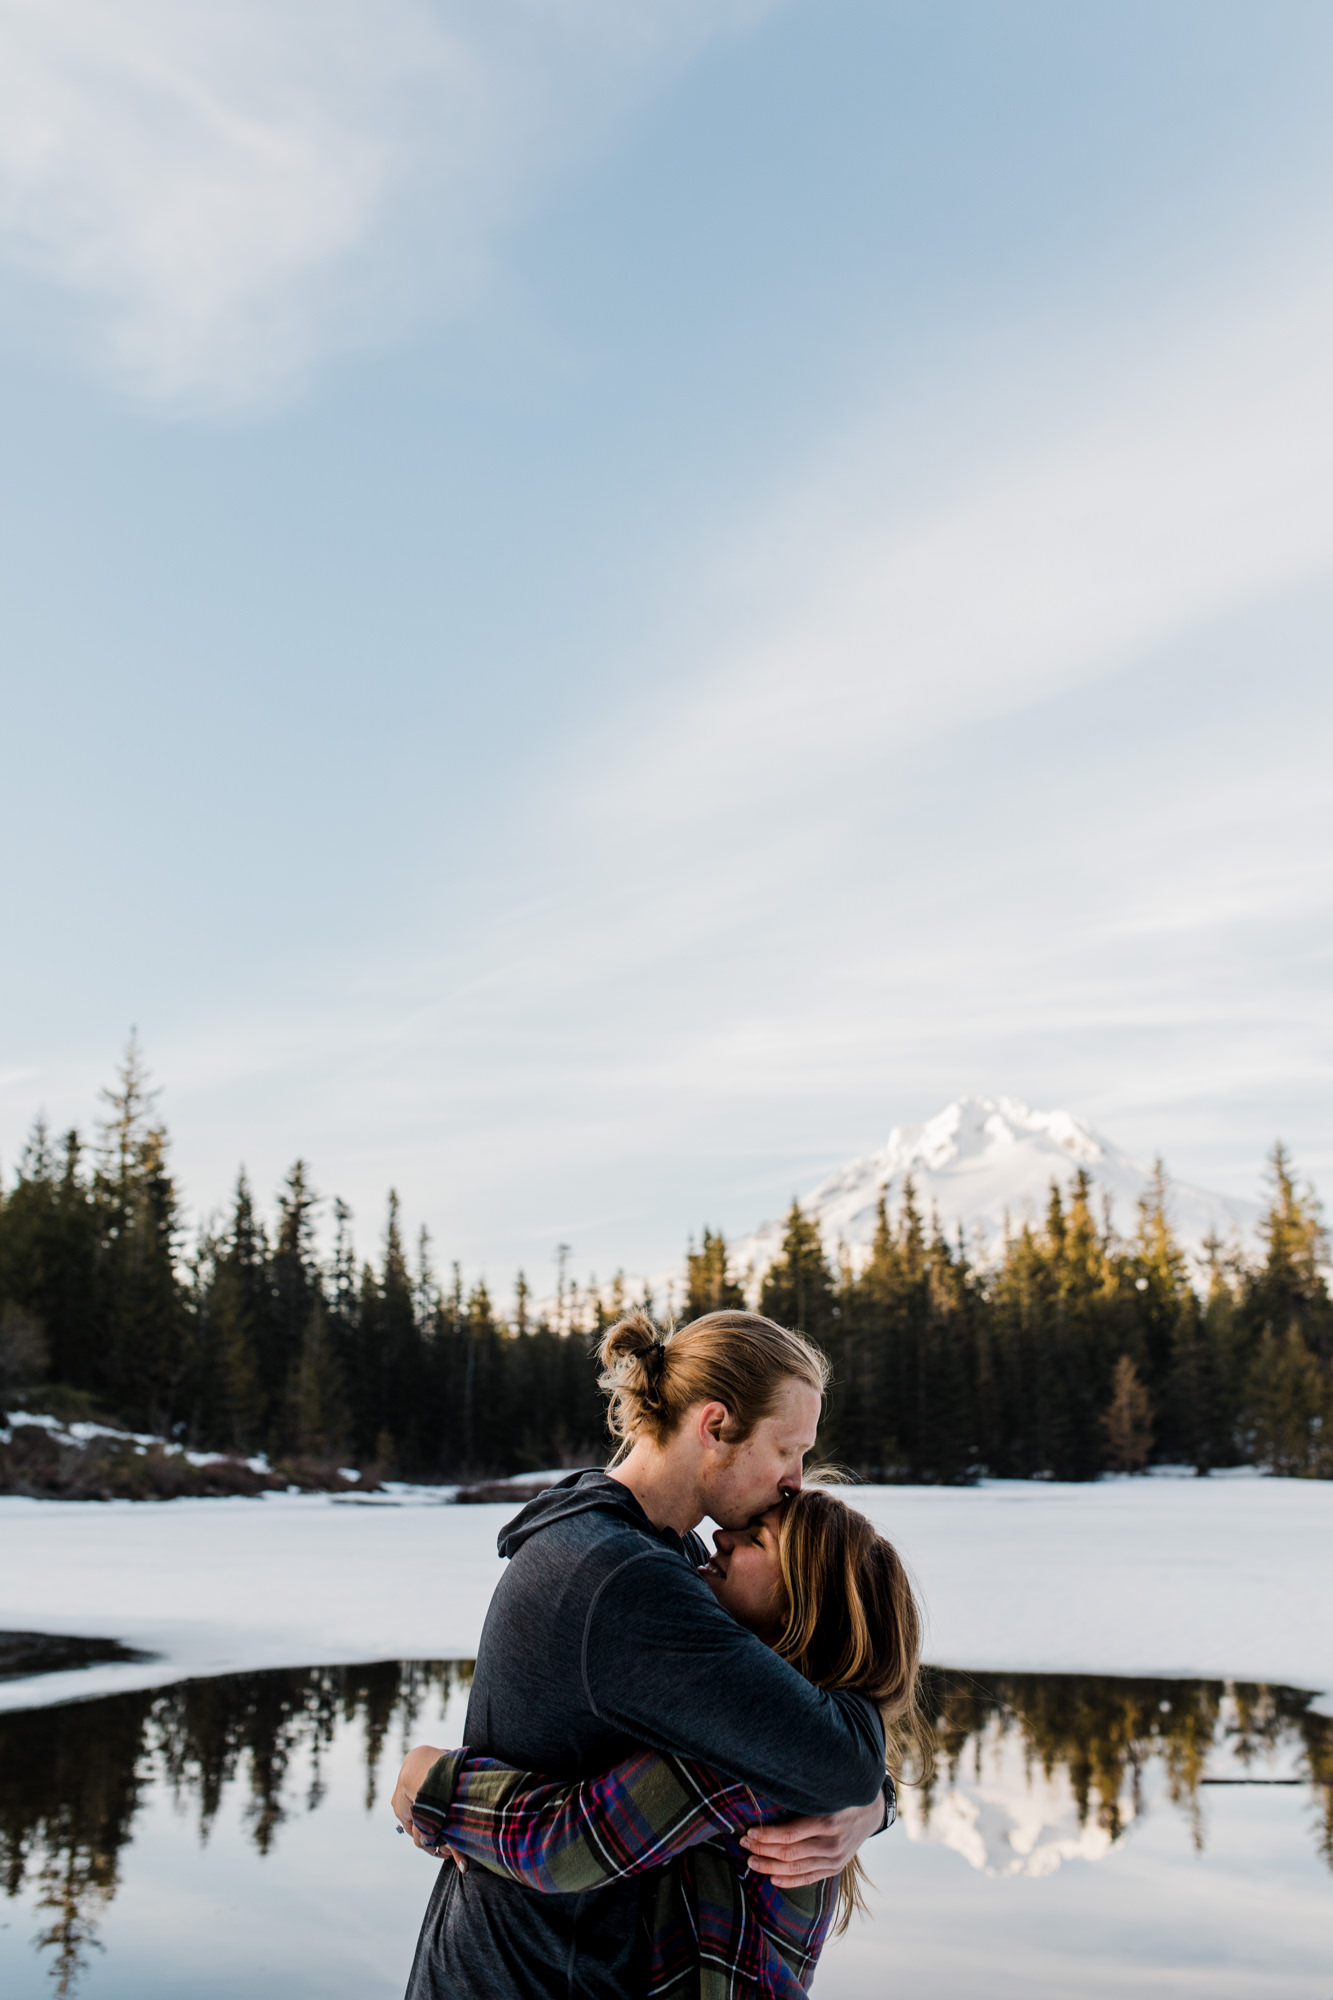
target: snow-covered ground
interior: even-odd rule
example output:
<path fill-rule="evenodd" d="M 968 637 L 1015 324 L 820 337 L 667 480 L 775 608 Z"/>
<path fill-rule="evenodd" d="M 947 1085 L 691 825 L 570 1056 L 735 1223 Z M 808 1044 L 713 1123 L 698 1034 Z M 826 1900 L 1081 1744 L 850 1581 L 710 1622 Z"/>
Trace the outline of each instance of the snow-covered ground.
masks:
<path fill-rule="evenodd" d="M 853 1497 L 897 1542 L 914 1569 L 929 1607 L 929 1658 L 977 1669 L 1200 1675 L 1274 1681 L 1333 1691 L 1333 1483 L 1257 1479 L 1151 1479 L 1076 1485 L 996 1481 L 971 1489 L 858 1487 Z M 254 1499 L 92 1504 L 0 1498 L 0 1628 L 117 1639 L 159 1657 L 0 1684 L 0 1707 L 21 1707 L 202 1674 L 271 1666 L 473 1654 L 500 1566 L 494 1537 L 513 1505 L 454 1506 L 420 1488 L 390 1504 L 281 1493 Z"/>

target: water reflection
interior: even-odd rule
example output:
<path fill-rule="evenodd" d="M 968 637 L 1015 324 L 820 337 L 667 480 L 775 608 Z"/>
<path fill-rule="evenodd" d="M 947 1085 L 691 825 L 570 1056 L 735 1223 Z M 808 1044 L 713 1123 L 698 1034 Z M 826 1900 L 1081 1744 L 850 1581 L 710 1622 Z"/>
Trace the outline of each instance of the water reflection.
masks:
<path fill-rule="evenodd" d="M 1100 1859 L 1144 1811 L 1144 1778 L 1151 1765 L 1162 1771 L 1167 1797 L 1188 1819 L 1197 1851 L 1206 1841 L 1205 1789 L 1213 1785 L 1256 1784 L 1306 1786 L 1316 1807 L 1312 1830 L 1317 1852 L 1333 1868 L 1333 1719 L 1312 1711 L 1312 1694 L 1280 1686 L 1212 1681 L 1045 1674 L 979 1675 L 930 1668 L 926 1692 L 939 1744 L 939 1769 L 930 1784 L 904 1788 L 903 1816 L 909 1835 L 953 1846 L 974 1866 L 992 1874 L 1048 1874 L 1065 1859 Z"/>
<path fill-rule="evenodd" d="M 0 1716 L 0 1866 L 9 1898 L 32 1886 L 43 1923 L 36 1947 L 50 1958 L 58 2000 L 66 2000 L 97 1945 L 97 1921 L 119 1886 L 122 1857 L 146 1792 L 155 1783 L 195 1809 L 200 1841 L 207 1842 L 226 1789 L 241 1781 L 247 1794 L 244 1816 L 249 1837 L 261 1854 L 269 1853 L 278 1830 L 295 1810 L 315 1811 L 325 1798 L 321 1759 L 341 1723 L 360 1722 L 365 1744 L 365 1809 L 375 1804 L 385 1740 L 407 1740 L 428 1694 L 444 1697 L 470 1681 L 471 1663 L 444 1661 L 280 1670 L 189 1681 L 167 1688 Z M 294 1797 L 290 1767 L 302 1751 L 303 1796 Z"/>
<path fill-rule="evenodd" d="M 165 1791 L 208 1842 L 225 1800 L 239 1806 L 245 1845 L 265 1857 L 285 1838 L 283 1827 L 326 1802 L 325 1760 L 339 1733 L 354 1723 L 360 1738 L 360 1806 L 384 1814 L 387 1780 L 402 1743 L 433 1730 L 444 1700 L 469 1684 L 468 1663 L 426 1662 L 244 1674 L 0 1716 L 0 1860 L 9 1897 L 22 1897 L 40 1918 L 35 1944 L 63 2000 L 99 1952 L 98 1928 L 134 1860 L 130 1846 L 151 1794 Z M 1217 1682 L 1044 1675 L 978 1675 L 934 1668 L 927 1689 L 940 1746 L 939 1769 L 929 1785 L 905 1790 L 903 1817 L 910 1838 L 951 1847 L 986 1875 L 1046 1875 L 1069 1859 L 1104 1856 L 1145 1812 L 1149 1794 L 1163 1795 L 1186 1817 L 1196 1849 L 1206 1845 L 1209 1784 L 1262 1781 L 1302 1787 L 1315 1851 L 1333 1866 L 1333 1719 L 1313 1712 L 1311 1695 L 1283 1687 Z"/>

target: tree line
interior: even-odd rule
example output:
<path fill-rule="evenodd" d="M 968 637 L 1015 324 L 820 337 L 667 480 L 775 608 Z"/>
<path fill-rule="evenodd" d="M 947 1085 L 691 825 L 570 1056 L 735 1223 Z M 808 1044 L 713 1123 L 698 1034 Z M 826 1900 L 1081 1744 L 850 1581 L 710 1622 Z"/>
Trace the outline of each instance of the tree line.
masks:
<path fill-rule="evenodd" d="M 1198 1286 L 1170 1224 L 1170 1187 L 1160 1162 L 1141 1200 L 1133 1239 L 1118 1240 L 1083 1171 L 1067 1192 L 1052 1184 L 1044 1219 L 1009 1232 L 997 1261 L 981 1265 L 922 1214 L 909 1181 L 894 1216 L 881 1198 L 873 1244 L 863 1269 L 831 1268 L 813 1221 L 792 1204 L 782 1256 L 762 1282 L 761 1308 L 818 1338 L 835 1364 L 828 1441 L 843 1462 L 861 1475 L 945 1483 L 982 1475 L 1086 1480 L 1104 1470 L 1138 1471 L 1153 1463 L 1190 1465 L 1199 1472 L 1250 1463 L 1287 1475 L 1333 1477 L 1333 1309 L 1326 1280 L 1328 1242 L 1316 1196 L 1300 1184 L 1281 1145 L 1270 1155 L 1268 1197 L 1254 1257 L 1211 1239 Z M 705 1241 L 716 1273 L 723 1252 Z"/>
<path fill-rule="evenodd" d="M 0 1403 L 40 1387 L 58 1415 L 102 1415 L 204 1449 L 370 1468 L 407 1477 L 472 1477 L 601 1459 L 606 1443 L 591 1347 L 629 1302 L 623 1280 L 581 1291 L 560 1277 L 555 1309 L 537 1313 L 521 1272 L 508 1313 L 479 1284 L 437 1278 L 424 1230 L 409 1251 L 393 1193 L 376 1258 L 357 1258 L 347 1206 L 332 1202 L 332 1250 L 317 1245 L 317 1197 L 303 1161 L 291 1167 L 267 1221 L 242 1173 L 227 1213 L 188 1242 L 165 1134 L 137 1047 L 131 1043 L 92 1143 L 36 1125 L 0 1202 Z M 792 1203 L 781 1254 L 759 1285 L 759 1309 L 818 1340 L 833 1362 L 833 1386 L 820 1449 L 860 1477 L 945 1483 L 990 1475 L 1077 1479 L 1164 1462 L 1211 1468 L 1255 1463 L 1281 1473 L 1333 1477 L 1333 1310 L 1326 1281 L 1328 1246 L 1318 1201 L 1275 1147 L 1257 1256 L 1212 1241 L 1199 1285 L 1171 1229 L 1169 1185 L 1160 1166 L 1143 1198 L 1133 1240 L 1117 1239 L 1084 1174 L 1066 1192 L 1053 1185 L 1043 1221 L 1011 1231 L 997 1260 L 980 1262 L 921 1211 L 910 1182 L 892 1214 L 883 1199 L 868 1259 L 829 1261 L 815 1222 Z M 688 1253 L 681 1319 L 747 1301 L 722 1235 L 709 1229 Z"/>

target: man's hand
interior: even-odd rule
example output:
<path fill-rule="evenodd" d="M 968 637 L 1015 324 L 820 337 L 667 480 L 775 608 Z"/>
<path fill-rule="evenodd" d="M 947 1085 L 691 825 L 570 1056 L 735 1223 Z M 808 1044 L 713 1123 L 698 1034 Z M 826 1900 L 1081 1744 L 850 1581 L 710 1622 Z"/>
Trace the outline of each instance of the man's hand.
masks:
<path fill-rule="evenodd" d="M 422 1745 L 412 1748 L 402 1763 L 392 1798 L 393 1810 L 402 1828 L 412 1839 L 417 1848 L 438 1858 L 447 1852 L 461 1872 L 467 1872 L 467 1858 L 446 1844 L 442 1848 L 429 1845 L 421 1836 L 412 1819 L 412 1806 L 422 1783 L 432 1766 L 443 1753 L 435 1746 Z"/>
<path fill-rule="evenodd" d="M 879 1830 L 884 1818 L 884 1801 L 881 1796 L 865 1807 L 849 1807 L 831 1815 L 799 1818 L 785 1823 L 752 1828 L 743 1836 L 742 1845 L 748 1850 L 750 1867 L 784 1889 L 798 1888 L 837 1874 L 850 1861 L 866 1838 Z"/>

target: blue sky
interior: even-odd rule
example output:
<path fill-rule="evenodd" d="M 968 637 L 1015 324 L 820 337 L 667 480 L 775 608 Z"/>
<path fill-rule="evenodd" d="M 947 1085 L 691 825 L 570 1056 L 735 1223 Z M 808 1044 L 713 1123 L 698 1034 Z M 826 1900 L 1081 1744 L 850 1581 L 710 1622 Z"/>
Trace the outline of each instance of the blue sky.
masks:
<path fill-rule="evenodd" d="M 1191 1180 L 1249 1193 L 1275 1133 L 1328 1185 L 1330 1088 L 1330 642 L 1333 638 L 1333 17 L 1323 5 L 927 5 L 669 0 L 231 0 L 15 0 L 0 23 L 0 488 L 6 843 L 0 1154 L 10 1165 L 33 1113 L 83 1124 L 132 1021 L 139 1026 L 195 1211 L 222 1203 L 240 1162 L 266 1192 L 298 1152 L 373 1242 L 391 1182 L 438 1247 L 504 1288 L 519 1262 L 540 1282 L 561 1240 L 581 1270 L 659 1269 L 705 1220 L 744 1231 L 821 1171 L 968 1090 L 1065 1105 Z"/>

